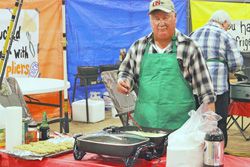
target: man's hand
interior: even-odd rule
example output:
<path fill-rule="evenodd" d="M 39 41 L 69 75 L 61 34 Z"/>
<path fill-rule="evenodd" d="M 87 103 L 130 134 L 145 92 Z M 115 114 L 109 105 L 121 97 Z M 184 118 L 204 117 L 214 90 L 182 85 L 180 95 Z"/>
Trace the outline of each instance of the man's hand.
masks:
<path fill-rule="evenodd" d="M 127 80 L 122 80 L 118 82 L 117 87 L 118 92 L 125 94 L 129 94 L 130 90 L 131 90 L 129 81 Z"/>
<path fill-rule="evenodd" d="M 207 104 L 207 111 L 214 111 L 215 113 L 215 103 L 211 103 Z"/>

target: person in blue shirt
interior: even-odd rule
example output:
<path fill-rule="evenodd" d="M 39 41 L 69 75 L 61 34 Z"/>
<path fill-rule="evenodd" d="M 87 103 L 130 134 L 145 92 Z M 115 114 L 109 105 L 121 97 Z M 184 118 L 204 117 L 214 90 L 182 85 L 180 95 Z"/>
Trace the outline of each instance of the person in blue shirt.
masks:
<path fill-rule="evenodd" d="M 190 34 L 190 37 L 197 42 L 197 44 L 201 49 L 210 73 L 212 80 L 216 97 L 215 109 L 217 114 L 219 114 L 222 118 L 218 123 L 218 127 L 222 130 L 225 140 L 225 148 L 227 144 L 227 133 L 226 124 L 228 113 L 228 108 L 230 100 L 229 85 L 229 72 L 233 73 L 241 69 L 243 65 L 243 58 L 238 47 L 237 46 L 236 42 L 232 37 L 227 31 L 230 27 L 231 23 L 230 17 L 228 13 L 222 10 L 218 10 L 212 15 L 207 24 Z"/>

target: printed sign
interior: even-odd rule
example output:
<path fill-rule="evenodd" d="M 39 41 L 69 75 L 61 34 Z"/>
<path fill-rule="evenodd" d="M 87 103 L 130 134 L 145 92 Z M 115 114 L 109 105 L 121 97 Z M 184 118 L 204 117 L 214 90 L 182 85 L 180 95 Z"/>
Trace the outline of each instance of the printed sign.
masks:
<path fill-rule="evenodd" d="M 6 69 L 5 74 L 6 77 L 13 76 L 32 77 L 36 77 L 39 75 L 38 60 L 38 54 L 39 32 L 39 13 L 35 10 L 28 10 L 22 9 L 19 17 L 18 22 L 15 33 L 14 32 L 13 39 L 14 39 L 12 44 Z M 2 54 L 3 47 L 7 36 L 7 32 L 9 27 L 12 11 L 9 9 L 0 9 L 0 17 L 1 15 L 0 24 L 0 50 Z"/>
<path fill-rule="evenodd" d="M 242 53 L 243 52 L 250 52 L 250 20 L 236 20 L 232 21 L 231 27 L 228 31 L 233 37 L 236 41 Z"/>

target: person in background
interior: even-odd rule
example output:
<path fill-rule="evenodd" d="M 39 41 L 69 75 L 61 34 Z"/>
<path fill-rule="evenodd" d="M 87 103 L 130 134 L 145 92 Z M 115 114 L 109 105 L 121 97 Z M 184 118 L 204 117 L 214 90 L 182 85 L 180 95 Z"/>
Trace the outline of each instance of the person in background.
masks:
<path fill-rule="evenodd" d="M 176 29 L 176 14 L 173 2 L 170 0 L 152 0 L 149 6 L 149 15 L 152 31 L 151 33 L 134 42 L 128 51 L 125 58 L 121 64 L 118 73 L 118 79 L 117 90 L 124 94 L 129 94 L 132 89 L 138 86 L 138 94 L 135 108 L 134 117 L 138 124 L 143 127 L 170 129 L 174 130 L 180 128 L 185 122 L 189 118 L 188 113 L 190 110 L 195 109 L 195 101 L 193 95 L 193 90 L 197 91 L 201 103 L 207 104 L 209 110 L 215 111 L 214 104 L 215 98 L 212 83 L 206 63 L 198 46 L 189 38 Z"/>
<path fill-rule="evenodd" d="M 218 10 L 212 15 L 207 24 L 200 28 L 195 31 L 190 35 L 193 40 L 195 40 L 201 49 L 204 57 L 207 63 L 208 68 L 213 82 L 214 90 L 216 94 L 215 110 L 217 114 L 223 118 L 218 122 L 218 127 L 222 130 L 225 140 L 225 148 L 227 144 L 227 131 L 226 124 L 227 126 L 228 108 L 230 100 L 230 94 L 229 90 L 230 86 L 229 81 L 229 72 L 233 73 L 242 68 L 243 62 L 243 58 L 237 46 L 235 41 L 227 31 L 230 27 L 231 21 L 230 17 L 228 13 L 222 10 Z"/>

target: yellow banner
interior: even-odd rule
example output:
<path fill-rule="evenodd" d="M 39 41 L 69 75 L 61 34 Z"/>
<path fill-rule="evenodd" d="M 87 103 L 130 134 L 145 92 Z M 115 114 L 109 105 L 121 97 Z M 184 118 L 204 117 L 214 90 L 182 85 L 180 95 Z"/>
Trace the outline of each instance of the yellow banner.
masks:
<path fill-rule="evenodd" d="M 191 0 L 190 2 L 191 16 L 191 31 L 193 31 L 207 23 L 212 14 L 217 10 L 224 10 L 229 13 L 233 21 L 234 20 L 250 20 L 250 12 L 246 9 L 250 9 L 250 5 L 249 3 L 231 2 L 217 2 L 213 1 L 197 0 Z"/>

